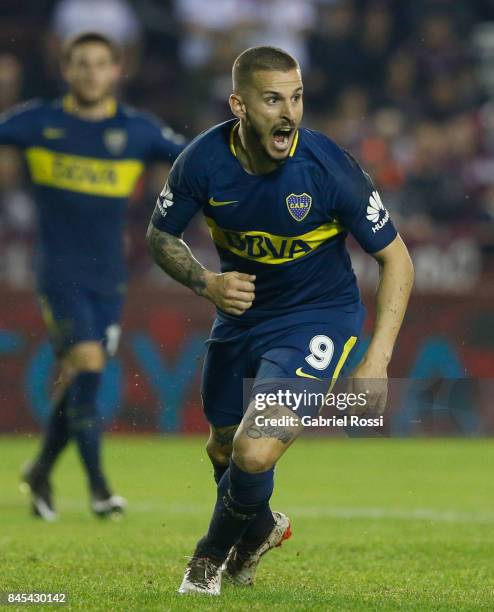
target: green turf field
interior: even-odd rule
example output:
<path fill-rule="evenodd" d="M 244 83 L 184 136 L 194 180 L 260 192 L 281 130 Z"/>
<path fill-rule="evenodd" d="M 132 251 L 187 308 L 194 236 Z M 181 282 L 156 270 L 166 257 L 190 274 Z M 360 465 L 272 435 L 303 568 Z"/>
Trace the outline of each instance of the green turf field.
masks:
<path fill-rule="evenodd" d="M 26 437 L 4 437 L 0 439 L 0 591 L 68 592 L 71 605 L 61 609 L 102 610 L 375 610 L 494 610 L 494 440 L 299 440 L 278 465 L 273 507 L 290 514 L 294 535 L 282 548 L 271 552 L 263 559 L 254 588 L 236 588 L 224 584 L 221 598 L 176 595 L 187 557 L 206 528 L 214 495 L 213 482 L 201 438 L 113 437 L 107 443 L 105 460 L 117 491 L 128 497 L 130 506 L 124 521 L 100 521 L 89 514 L 86 492 L 75 453 L 71 448 L 54 474 L 60 520 L 50 525 L 29 517 L 26 498 L 18 491 L 18 468 L 33 452 L 37 440 Z"/>

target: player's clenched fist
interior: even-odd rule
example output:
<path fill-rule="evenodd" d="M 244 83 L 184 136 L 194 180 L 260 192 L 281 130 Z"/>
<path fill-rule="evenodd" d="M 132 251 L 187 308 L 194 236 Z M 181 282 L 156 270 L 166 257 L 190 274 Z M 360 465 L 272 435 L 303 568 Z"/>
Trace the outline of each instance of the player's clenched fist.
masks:
<path fill-rule="evenodd" d="M 255 275 L 251 275 L 235 271 L 220 274 L 210 273 L 206 274 L 206 288 L 204 295 L 220 309 L 230 314 L 237 315 L 243 314 L 247 309 L 251 307 L 255 297 Z"/>

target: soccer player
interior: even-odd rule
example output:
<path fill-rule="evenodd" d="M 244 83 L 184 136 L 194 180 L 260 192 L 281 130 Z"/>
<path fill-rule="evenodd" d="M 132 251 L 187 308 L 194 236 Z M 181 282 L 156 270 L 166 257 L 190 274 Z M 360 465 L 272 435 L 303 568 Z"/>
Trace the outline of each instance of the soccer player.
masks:
<path fill-rule="evenodd" d="M 243 414 L 242 379 L 254 378 L 252 395 L 279 382 L 282 390 L 288 378 L 296 388 L 300 382 L 334 381 L 342 373 L 361 331 L 364 313 L 345 241 L 348 231 L 377 261 L 380 267 L 375 330 L 365 355 L 352 374 L 353 389 L 367 393 L 367 404 L 380 414 L 385 406 L 387 369 L 409 297 L 414 272 L 409 255 L 373 185 L 354 159 L 324 135 L 301 127 L 303 85 L 298 61 L 282 50 L 265 46 L 245 50 L 234 62 L 230 107 L 236 118 L 210 129 L 195 139 L 177 159 L 158 201 L 148 231 L 148 241 L 155 260 L 167 274 L 215 304 L 218 310 L 207 349 L 202 386 L 204 410 L 212 430 L 207 446 L 217 482 L 217 498 L 207 534 L 200 540 L 188 564 L 179 591 L 219 595 L 222 573 L 236 584 L 251 584 L 261 556 L 290 536 L 289 518 L 270 509 L 274 466 L 304 427 L 287 419 L 296 413 L 282 402 L 258 412 L 252 400 Z M 180 236 L 193 215 L 202 208 L 221 261 L 221 274 L 206 269 L 196 260 Z M 258 414 L 273 420 L 258 422 Z"/>
<path fill-rule="evenodd" d="M 124 230 L 127 201 L 146 163 L 156 160 L 173 162 L 183 148 L 170 130 L 149 117 L 117 103 L 113 95 L 120 73 L 120 50 L 105 36 L 92 32 L 79 35 L 67 43 L 63 53 L 62 70 L 69 92 L 63 99 L 48 103 L 31 102 L 5 115 L 0 119 L 0 145 L 15 145 L 24 151 L 37 202 L 39 223 L 37 269 L 37 283 L 43 315 L 61 366 L 52 415 L 39 454 L 23 475 L 24 483 L 29 487 L 34 513 L 46 520 L 54 520 L 56 515 L 51 493 L 50 474 L 55 462 L 71 438 L 75 439 L 89 482 L 92 510 L 99 516 L 121 511 L 126 500 L 112 493 L 101 465 L 101 424 L 97 414 L 96 398 L 107 356 L 116 353 L 120 331 L 119 323 L 125 291 Z"/>

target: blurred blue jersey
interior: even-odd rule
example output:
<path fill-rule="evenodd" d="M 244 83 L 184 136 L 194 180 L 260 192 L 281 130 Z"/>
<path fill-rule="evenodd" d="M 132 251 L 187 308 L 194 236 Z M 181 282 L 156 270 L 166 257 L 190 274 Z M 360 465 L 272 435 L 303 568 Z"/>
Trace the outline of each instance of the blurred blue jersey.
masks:
<path fill-rule="evenodd" d="M 63 99 L 48 104 L 34 102 L 21 106 L 0 118 L 0 144 L 20 147 L 24 151 L 35 192 L 38 209 L 39 224 L 37 269 L 39 286 L 43 288 L 49 285 L 71 283 L 99 291 L 112 292 L 124 285 L 126 275 L 123 244 L 126 203 L 146 163 L 157 160 L 173 162 L 183 147 L 170 129 L 163 126 L 153 118 L 111 101 L 107 119 L 95 121 L 82 119 L 73 114 L 73 101 L 69 95 Z"/>
<path fill-rule="evenodd" d="M 166 185 L 158 199 L 152 222 L 158 229 L 179 236 L 194 214 L 202 208 L 221 261 L 221 270 L 225 272 L 234 270 L 256 275 L 256 296 L 252 307 L 238 318 L 220 311 L 219 316 L 232 322 L 249 324 L 297 310 L 339 307 L 358 308 L 360 298 L 349 255 L 345 247 L 345 239 L 349 231 L 367 252 L 375 253 L 387 246 L 396 237 L 396 230 L 371 181 L 354 159 L 323 134 L 302 128 L 297 131 L 288 159 L 274 171 L 265 175 L 249 175 L 237 160 L 233 134 L 238 127 L 238 121 L 233 120 L 214 127 L 196 138 L 184 151 L 175 162 Z"/>

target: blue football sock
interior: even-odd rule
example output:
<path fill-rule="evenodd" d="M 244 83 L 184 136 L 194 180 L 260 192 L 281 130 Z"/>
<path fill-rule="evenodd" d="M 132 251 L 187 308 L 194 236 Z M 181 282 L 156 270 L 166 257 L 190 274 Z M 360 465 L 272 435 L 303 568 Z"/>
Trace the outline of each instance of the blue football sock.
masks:
<path fill-rule="evenodd" d="M 225 472 L 218 485 L 217 500 L 207 534 L 199 542 L 195 552 L 196 556 L 209 556 L 221 560 L 225 560 L 231 547 L 236 544 L 252 521 L 269 506 L 269 502 L 273 489 L 273 469 L 260 473 L 252 474 L 241 470 L 231 459 L 229 468 Z"/>
<path fill-rule="evenodd" d="M 101 441 L 101 424 L 97 414 L 96 399 L 101 377 L 101 372 L 81 372 L 75 378 L 70 387 L 68 406 L 68 421 L 70 430 L 77 444 L 81 459 L 86 470 L 90 485 L 92 490 L 99 490 L 107 488 L 102 472 L 100 455 Z"/>
<path fill-rule="evenodd" d="M 40 453 L 35 461 L 34 468 L 38 475 L 44 477 L 48 476 L 56 461 L 60 454 L 66 446 L 70 439 L 70 433 L 67 421 L 67 414 L 66 414 L 69 389 L 67 388 L 59 400 L 54 406 L 50 417 Z"/>
<path fill-rule="evenodd" d="M 275 521 L 269 504 L 267 504 L 265 508 L 258 513 L 256 517 L 247 527 L 236 546 L 243 551 L 250 552 L 254 551 L 264 542 L 275 526 Z"/>
<path fill-rule="evenodd" d="M 263 543 L 274 527 L 275 523 L 269 503 L 263 510 L 259 512 L 255 519 L 249 524 L 238 543 L 238 547 L 245 551 L 254 551 Z M 218 485 L 227 468 L 228 470 L 228 465 L 221 465 L 213 462 L 214 476 L 215 481 Z"/>

